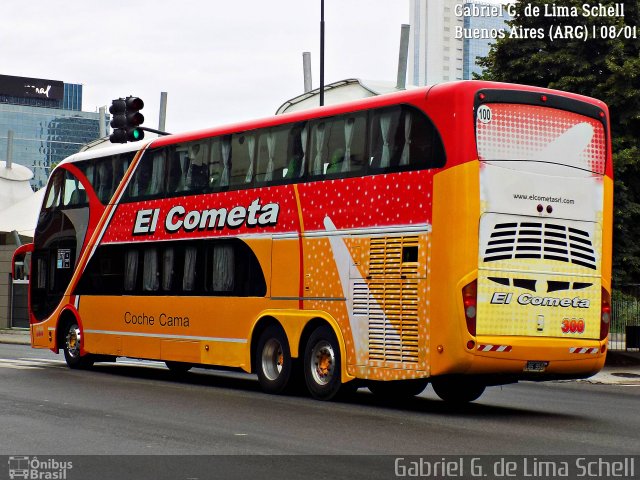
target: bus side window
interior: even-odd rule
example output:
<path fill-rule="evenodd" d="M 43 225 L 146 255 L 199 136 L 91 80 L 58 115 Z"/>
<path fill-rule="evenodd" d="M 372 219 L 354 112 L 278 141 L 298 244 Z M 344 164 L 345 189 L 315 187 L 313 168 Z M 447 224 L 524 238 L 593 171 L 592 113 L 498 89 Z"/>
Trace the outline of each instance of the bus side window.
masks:
<path fill-rule="evenodd" d="M 256 180 L 257 184 L 267 184 L 280 181 L 285 177 L 285 170 L 289 162 L 287 153 L 289 141 L 290 124 L 282 127 L 278 127 L 262 130 L 259 137 L 258 146 L 256 168 Z"/>
<path fill-rule="evenodd" d="M 371 122 L 371 140 L 369 165 L 371 169 L 378 170 L 383 170 L 398 164 L 398 155 L 399 147 L 397 139 L 399 129 L 401 113 L 400 107 L 392 107 L 374 111 Z"/>
<path fill-rule="evenodd" d="M 45 208 L 46 210 L 50 210 L 58 208 L 61 204 L 62 188 L 64 177 L 64 173 L 62 170 L 58 170 L 54 175 L 49 187 L 48 191 L 46 195 Z"/>
<path fill-rule="evenodd" d="M 209 156 L 209 142 L 203 141 L 198 142 L 194 142 L 189 145 L 189 166 L 186 179 L 186 191 L 194 193 L 201 193 L 208 185 L 208 167 L 207 160 Z"/>
<path fill-rule="evenodd" d="M 63 204 L 65 208 L 72 208 L 86 206 L 88 201 L 86 192 L 84 187 L 76 177 L 70 172 L 66 170 L 65 175 L 64 199 Z"/>
<path fill-rule="evenodd" d="M 283 177 L 289 179 L 295 179 L 303 176 L 306 171 L 308 160 L 307 148 L 308 144 L 308 130 L 306 122 L 301 122 L 294 125 L 289 132 L 289 140 L 287 143 L 287 156 L 288 162 L 286 166 L 283 170 Z"/>
<path fill-rule="evenodd" d="M 174 266 L 174 247 L 169 247 L 164 249 L 163 253 L 162 262 L 162 290 L 166 292 L 171 291 L 173 286 Z"/>
<path fill-rule="evenodd" d="M 445 166 L 446 157 L 441 139 L 434 125 L 426 115 L 416 109 L 406 106 L 377 109 L 373 112 L 370 130 L 370 151 L 369 166 L 371 172 L 403 169 L 438 168 Z"/>
<path fill-rule="evenodd" d="M 184 144 L 179 144 L 169 153 L 168 178 L 168 183 L 167 190 L 169 194 L 181 193 L 185 191 L 186 187 L 186 182 L 189 166 L 188 147 Z"/>
<path fill-rule="evenodd" d="M 253 180 L 254 166 L 256 150 L 256 133 L 240 133 L 232 135 L 231 148 L 232 153 L 231 162 L 231 168 L 230 185 L 243 187 L 250 186 Z"/>
<path fill-rule="evenodd" d="M 151 160 L 151 174 L 148 187 L 144 193 L 145 194 L 151 196 L 156 196 L 165 192 L 165 188 L 164 188 L 166 173 L 165 175 L 166 163 L 166 149 L 160 149 L 152 152 L 151 159 L 147 159 L 147 164 Z"/>
<path fill-rule="evenodd" d="M 148 248 L 144 250 L 143 263 L 143 281 L 142 283 L 143 291 L 158 291 L 160 284 L 158 258 L 158 252 L 156 248 Z"/>
<path fill-rule="evenodd" d="M 311 175 L 315 177 L 324 175 L 327 164 L 328 155 L 327 150 L 328 150 L 326 136 L 326 132 L 327 128 L 324 120 L 317 122 L 313 122 L 311 130 L 312 139 L 311 142 L 311 150 L 309 154 L 312 159 L 310 171 Z"/>
<path fill-rule="evenodd" d="M 210 279 L 208 279 L 208 290 L 214 293 L 228 294 L 234 291 L 235 283 L 235 259 L 234 244 L 227 242 L 214 242 L 208 250 L 208 269 L 210 272 Z"/>
<path fill-rule="evenodd" d="M 125 260 L 124 277 L 124 288 L 125 292 L 133 292 L 136 288 L 137 281 L 138 263 L 138 251 L 134 249 L 126 251 L 124 258 Z"/>
<path fill-rule="evenodd" d="M 424 168 L 441 168 L 445 166 L 446 162 L 446 154 L 442 140 L 438 131 L 430 119 L 423 113 L 411 108 L 403 107 L 404 119 L 404 127 L 402 132 L 404 137 L 404 144 L 399 163 L 401 167 L 409 165 Z"/>
<path fill-rule="evenodd" d="M 209 157 L 207 161 L 208 181 L 207 191 L 213 191 L 219 189 L 221 186 L 223 169 L 222 148 L 222 140 L 219 138 L 212 138 L 210 144 L 209 153 Z"/>
<path fill-rule="evenodd" d="M 193 292 L 196 288 L 196 279 L 197 257 L 198 248 L 194 246 L 189 246 L 184 249 L 183 277 L 182 280 L 182 290 L 186 292 Z"/>

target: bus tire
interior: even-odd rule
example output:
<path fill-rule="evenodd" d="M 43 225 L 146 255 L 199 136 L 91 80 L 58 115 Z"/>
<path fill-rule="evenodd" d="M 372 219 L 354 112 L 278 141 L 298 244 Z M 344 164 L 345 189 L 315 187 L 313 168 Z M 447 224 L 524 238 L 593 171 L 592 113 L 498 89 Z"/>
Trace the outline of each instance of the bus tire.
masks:
<path fill-rule="evenodd" d="M 292 372 L 292 360 L 288 341 L 284 330 L 278 325 L 271 325 L 264 330 L 260 336 L 257 345 L 255 358 L 256 360 L 256 371 L 261 387 L 266 393 L 275 394 L 283 393 L 287 389 Z"/>
<path fill-rule="evenodd" d="M 409 380 L 383 381 L 375 381 L 367 384 L 368 389 L 375 395 L 378 397 L 386 399 L 404 399 L 416 396 L 423 392 L 429 382 L 428 379 L 411 379 Z"/>
<path fill-rule="evenodd" d="M 311 395 L 318 400 L 330 400 L 338 394 L 342 385 L 341 380 L 341 360 L 339 344 L 333 331 L 328 325 L 323 325 L 314 330 L 306 344 L 304 358 L 304 375 L 307 388 Z"/>
<path fill-rule="evenodd" d="M 455 404 L 462 404 L 471 402 L 478 399 L 484 391 L 486 386 L 472 378 L 458 377 L 453 378 L 445 377 L 432 379 L 432 385 L 435 392 L 444 402 Z"/>
<path fill-rule="evenodd" d="M 63 349 L 66 362 L 69 368 L 74 369 L 90 369 L 94 362 L 94 359 L 92 355 L 88 354 L 81 355 L 82 339 L 82 332 L 77 322 L 75 321 L 71 321 L 66 324 L 64 332 L 63 343 Z"/>
<path fill-rule="evenodd" d="M 179 375 L 183 375 L 187 373 L 192 367 L 192 365 L 188 363 L 172 361 L 165 361 L 167 368 L 173 373 Z"/>

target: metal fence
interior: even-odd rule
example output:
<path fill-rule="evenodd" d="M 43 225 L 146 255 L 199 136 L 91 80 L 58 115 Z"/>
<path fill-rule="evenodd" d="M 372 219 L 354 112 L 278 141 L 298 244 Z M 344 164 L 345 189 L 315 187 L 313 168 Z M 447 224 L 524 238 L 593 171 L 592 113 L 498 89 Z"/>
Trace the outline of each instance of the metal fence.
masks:
<path fill-rule="evenodd" d="M 613 289 L 611 303 L 612 311 L 612 315 L 610 327 L 609 350 L 640 350 L 640 284 L 628 285 L 618 286 Z"/>

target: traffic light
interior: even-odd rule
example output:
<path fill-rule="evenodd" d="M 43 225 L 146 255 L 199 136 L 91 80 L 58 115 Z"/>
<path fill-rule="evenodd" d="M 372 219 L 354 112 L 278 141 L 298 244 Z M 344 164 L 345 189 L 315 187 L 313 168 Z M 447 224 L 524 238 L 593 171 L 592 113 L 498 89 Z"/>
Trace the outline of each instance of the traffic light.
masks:
<path fill-rule="evenodd" d="M 144 102 L 138 97 L 129 96 L 124 99 L 121 98 L 113 100 L 109 111 L 112 115 L 111 126 L 114 130 L 109 138 L 112 143 L 125 143 L 129 141 L 136 141 L 144 139 L 144 131 L 140 126 L 144 121 L 144 116 L 139 112 L 144 106 Z"/>

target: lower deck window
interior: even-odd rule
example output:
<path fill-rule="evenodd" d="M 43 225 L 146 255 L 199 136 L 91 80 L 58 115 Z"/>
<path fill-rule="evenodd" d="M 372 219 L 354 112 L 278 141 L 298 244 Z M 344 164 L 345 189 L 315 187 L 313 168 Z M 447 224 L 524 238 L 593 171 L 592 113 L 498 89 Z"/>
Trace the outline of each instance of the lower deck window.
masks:
<path fill-rule="evenodd" d="M 266 283 L 263 271 L 256 256 L 247 244 L 237 239 L 208 240 L 169 242 L 160 246 L 135 244 L 105 245 L 99 247 L 87 266 L 76 289 L 76 294 L 106 295 L 202 295 L 225 296 L 266 296 Z"/>

